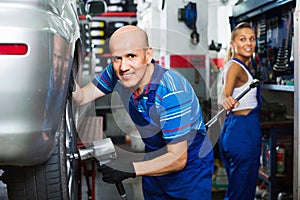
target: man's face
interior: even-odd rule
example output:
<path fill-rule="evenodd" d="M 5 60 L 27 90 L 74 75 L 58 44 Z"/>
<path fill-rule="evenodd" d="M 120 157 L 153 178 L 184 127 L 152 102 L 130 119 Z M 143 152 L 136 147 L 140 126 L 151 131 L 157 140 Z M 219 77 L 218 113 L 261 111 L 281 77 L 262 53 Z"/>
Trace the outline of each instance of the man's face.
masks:
<path fill-rule="evenodd" d="M 112 61 L 114 70 L 116 73 L 123 86 L 133 90 L 139 89 L 143 90 L 144 85 L 146 85 L 150 80 L 152 75 L 149 70 L 152 56 L 152 49 L 145 47 L 140 43 L 139 44 L 138 38 L 133 35 L 135 34 L 128 34 L 128 33 L 117 37 L 110 41 L 110 48 L 112 56 Z"/>
<path fill-rule="evenodd" d="M 123 86 L 134 90 L 144 85 L 149 81 L 147 78 L 148 77 L 146 72 L 148 67 L 147 62 L 147 53 L 148 49 L 134 49 L 136 50 L 131 50 L 122 55 L 117 56 L 115 55 L 112 56 L 113 67 L 119 79 L 123 85 Z"/>

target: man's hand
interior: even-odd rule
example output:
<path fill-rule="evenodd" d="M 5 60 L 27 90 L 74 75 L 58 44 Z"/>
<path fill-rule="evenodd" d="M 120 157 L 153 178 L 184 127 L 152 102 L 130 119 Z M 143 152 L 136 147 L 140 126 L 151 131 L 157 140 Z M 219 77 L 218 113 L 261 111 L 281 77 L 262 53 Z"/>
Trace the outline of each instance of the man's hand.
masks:
<path fill-rule="evenodd" d="M 101 172 L 103 176 L 102 179 L 104 182 L 112 184 L 115 184 L 124 180 L 124 179 L 131 178 L 135 178 L 136 176 L 136 175 L 132 162 L 123 163 L 125 162 L 119 163 L 121 162 L 118 163 L 114 161 L 113 161 L 105 165 L 99 166 L 98 167 L 98 172 Z"/>

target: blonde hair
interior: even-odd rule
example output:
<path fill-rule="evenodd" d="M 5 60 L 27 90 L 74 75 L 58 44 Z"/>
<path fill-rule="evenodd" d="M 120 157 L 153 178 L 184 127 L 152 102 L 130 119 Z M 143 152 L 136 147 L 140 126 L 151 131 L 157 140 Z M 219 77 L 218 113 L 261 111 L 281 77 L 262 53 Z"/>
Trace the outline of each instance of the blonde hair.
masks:
<path fill-rule="evenodd" d="M 242 22 L 240 23 L 236 26 L 234 28 L 231 33 L 231 41 L 234 41 L 237 35 L 238 35 L 238 31 L 244 28 L 248 28 L 253 29 L 253 28 L 250 23 L 246 22 Z M 233 55 L 231 46 L 229 44 L 229 47 L 228 47 L 226 56 L 224 60 L 224 63 L 228 62 L 232 57 L 232 55 Z"/>

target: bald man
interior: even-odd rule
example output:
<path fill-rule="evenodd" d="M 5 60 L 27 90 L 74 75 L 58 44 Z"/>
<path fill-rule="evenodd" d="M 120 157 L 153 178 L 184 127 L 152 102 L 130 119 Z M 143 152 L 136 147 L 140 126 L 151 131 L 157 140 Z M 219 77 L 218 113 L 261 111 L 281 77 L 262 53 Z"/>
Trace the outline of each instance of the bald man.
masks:
<path fill-rule="evenodd" d="M 142 175 L 143 192 L 145 200 L 170 199 L 206 199 L 211 199 L 211 192 L 213 169 L 213 152 L 211 151 L 203 158 L 199 157 L 201 145 L 205 145 L 204 140 L 206 133 L 199 101 L 190 84 L 183 76 L 171 70 L 164 68 L 156 63 L 152 57 L 152 48 L 149 47 L 147 34 L 141 29 L 136 26 L 129 25 L 118 29 L 111 36 L 109 45 L 112 57 L 112 64 L 108 65 L 92 82 L 81 88 L 76 83 L 76 89 L 72 96 L 79 105 L 85 104 L 114 91 L 118 92 L 131 118 L 139 132 L 145 144 L 145 157 L 143 161 L 135 162 L 121 158 L 100 167 L 99 171 L 103 174 L 103 181 L 114 184 L 128 178 L 134 178 Z"/>

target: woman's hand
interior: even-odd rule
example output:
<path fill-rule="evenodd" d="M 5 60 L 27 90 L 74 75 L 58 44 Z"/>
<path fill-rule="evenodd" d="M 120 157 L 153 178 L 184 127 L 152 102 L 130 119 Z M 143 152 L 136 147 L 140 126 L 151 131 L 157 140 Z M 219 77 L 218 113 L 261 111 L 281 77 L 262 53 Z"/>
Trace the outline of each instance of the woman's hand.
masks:
<path fill-rule="evenodd" d="M 228 111 L 229 110 L 236 108 L 239 106 L 239 102 L 235 100 L 232 96 L 230 96 L 224 99 L 226 100 L 223 101 L 223 105 L 224 109 Z"/>

